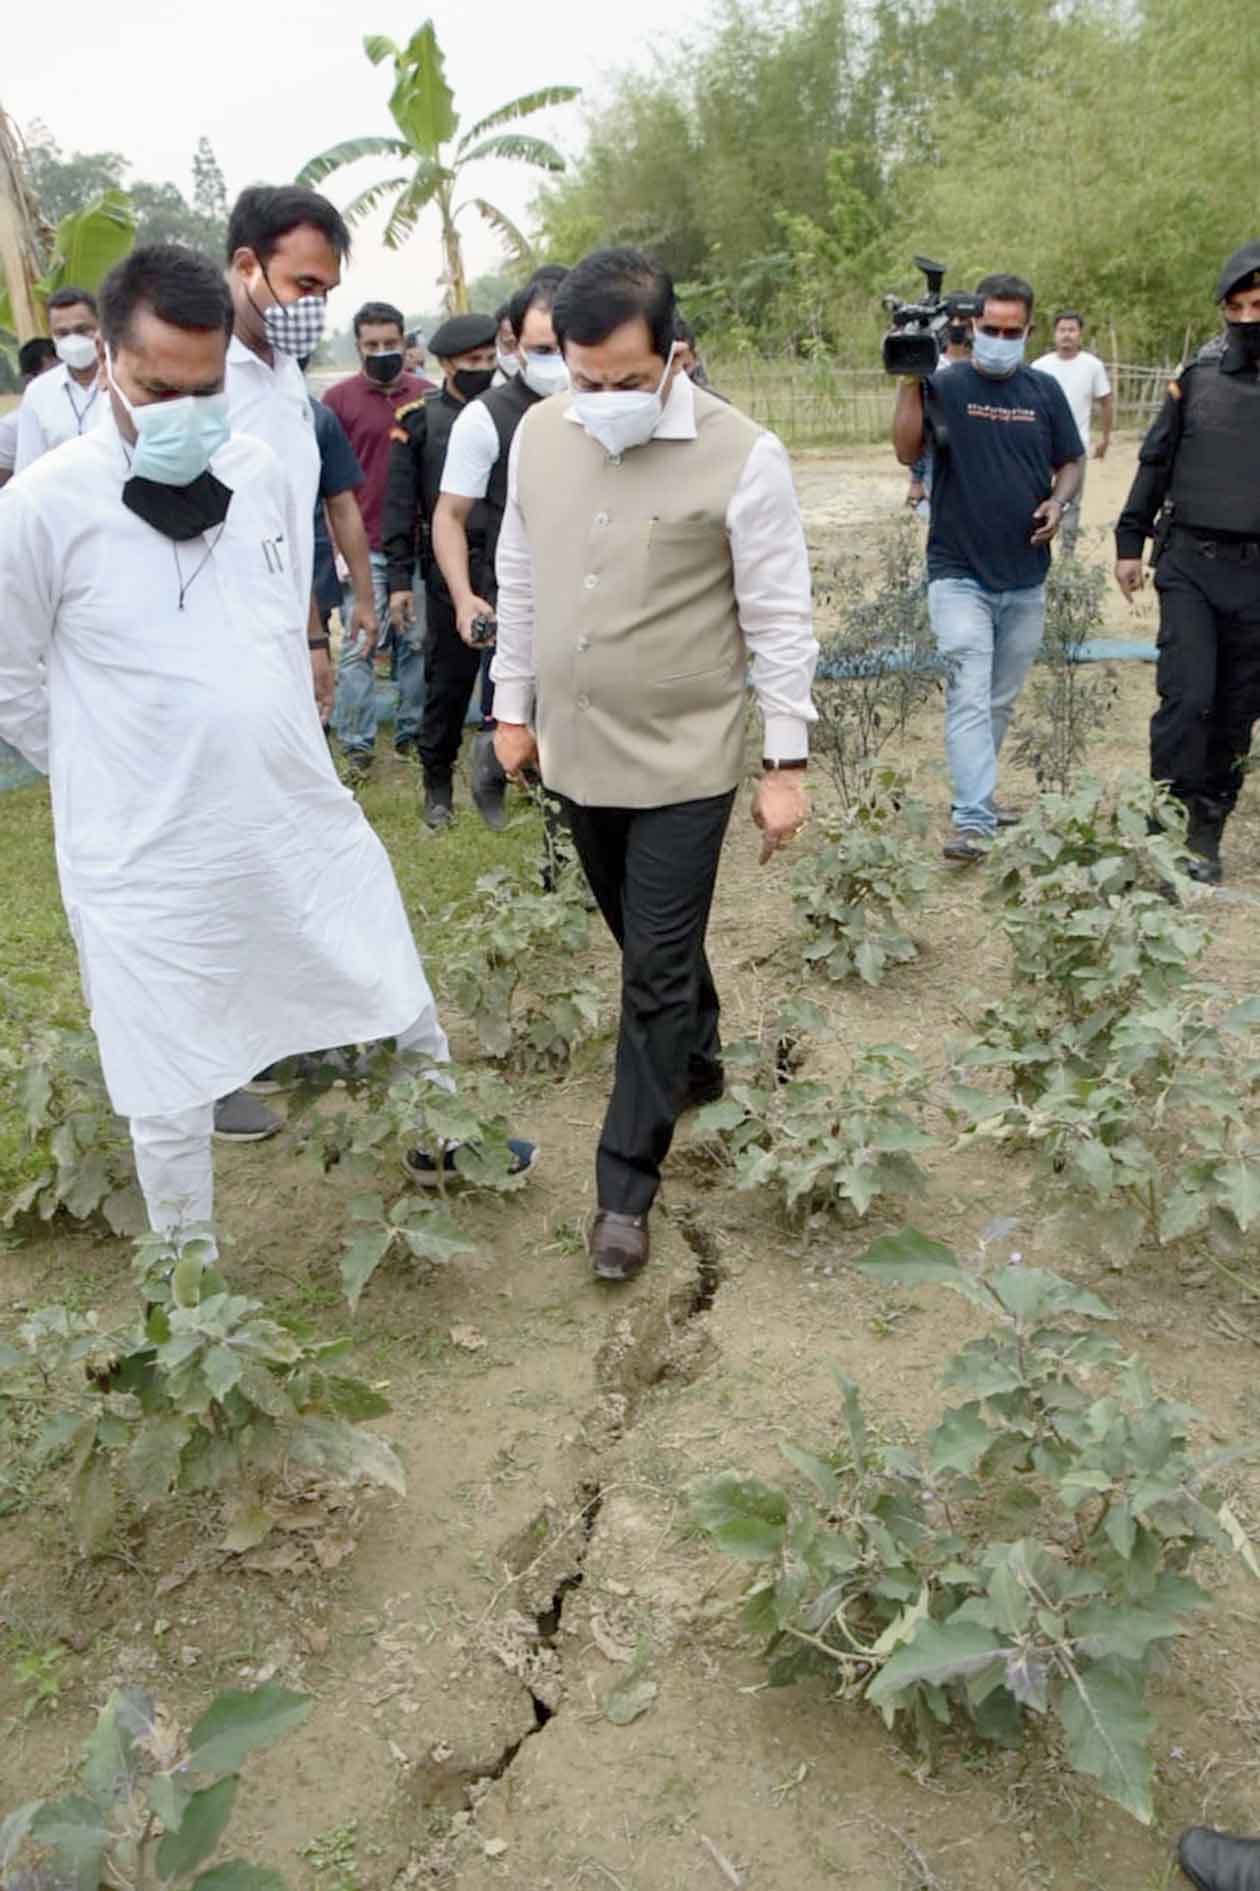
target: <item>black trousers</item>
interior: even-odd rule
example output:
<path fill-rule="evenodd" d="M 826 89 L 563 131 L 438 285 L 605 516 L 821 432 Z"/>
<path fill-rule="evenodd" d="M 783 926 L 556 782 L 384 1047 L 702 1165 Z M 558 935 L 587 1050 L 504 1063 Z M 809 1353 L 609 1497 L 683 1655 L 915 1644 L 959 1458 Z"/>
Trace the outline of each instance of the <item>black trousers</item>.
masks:
<path fill-rule="evenodd" d="M 1260 715 L 1260 558 L 1241 559 L 1207 555 L 1186 530 L 1176 530 L 1154 573 L 1160 605 L 1156 686 L 1160 702 L 1150 728 L 1151 778 L 1169 783 L 1177 797 L 1187 802 L 1202 799 L 1216 803 L 1221 813 L 1232 811 L 1240 789 L 1253 726 Z"/>
<path fill-rule="evenodd" d="M 437 596 L 431 589 L 427 594 L 426 693 L 417 746 L 426 780 L 449 780 L 461 746 L 466 714 L 481 668 L 483 652 L 466 644 L 458 634 L 453 606 L 447 596 Z"/>
<path fill-rule="evenodd" d="M 719 1002 L 704 946 L 721 850 L 734 799 L 734 790 L 719 796 L 651 809 L 593 808 L 564 803 L 576 850 L 605 920 L 622 949 L 622 1001 L 614 1083 L 598 1148 L 596 1174 L 599 1206 L 622 1213 L 645 1214 L 653 1200 L 689 1083 L 715 1075 L 720 1065 Z"/>

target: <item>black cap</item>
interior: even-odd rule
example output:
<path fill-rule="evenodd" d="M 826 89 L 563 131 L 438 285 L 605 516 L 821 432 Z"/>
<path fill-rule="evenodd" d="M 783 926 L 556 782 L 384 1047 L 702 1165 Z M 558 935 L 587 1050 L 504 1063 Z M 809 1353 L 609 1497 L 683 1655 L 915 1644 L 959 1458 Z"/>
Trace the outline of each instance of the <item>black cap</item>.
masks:
<path fill-rule="evenodd" d="M 430 337 L 428 343 L 429 352 L 439 359 L 451 359 L 465 353 L 493 344 L 496 338 L 498 326 L 492 314 L 468 313 L 453 316 L 444 321 Z"/>
<path fill-rule="evenodd" d="M 1228 259 L 1223 268 L 1217 285 L 1215 298 L 1218 303 L 1222 302 L 1236 290 L 1248 287 L 1260 287 L 1260 239 L 1255 239 L 1236 250 Z"/>

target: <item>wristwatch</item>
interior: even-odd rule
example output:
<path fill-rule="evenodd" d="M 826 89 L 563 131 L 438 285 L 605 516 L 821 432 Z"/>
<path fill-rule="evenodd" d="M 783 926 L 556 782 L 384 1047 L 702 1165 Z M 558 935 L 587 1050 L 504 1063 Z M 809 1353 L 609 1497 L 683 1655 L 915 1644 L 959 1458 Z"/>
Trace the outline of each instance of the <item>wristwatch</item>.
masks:
<path fill-rule="evenodd" d="M 768 772 L 805 771 L 808 766 L 808 757 L 782 760 L 772 760 L 763 758 L 763 770 Z"/>
<path fill-rule="evenodd" d="M 330 652 L 331 645 L 329 636 L 322 636 L 314 639 L 308 639 L 308 650 Z"/>

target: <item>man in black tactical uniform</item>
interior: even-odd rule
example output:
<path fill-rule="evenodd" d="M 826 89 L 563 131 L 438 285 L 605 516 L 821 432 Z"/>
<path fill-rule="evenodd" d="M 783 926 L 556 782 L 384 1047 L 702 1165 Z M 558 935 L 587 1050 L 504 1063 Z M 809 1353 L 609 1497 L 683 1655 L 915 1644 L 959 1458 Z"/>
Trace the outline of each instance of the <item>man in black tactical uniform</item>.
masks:
<path fill-rule="evenodd" d="M 1126 596 L 1134 597 L 1145 582 L 1141 556 L 1147 536 L 1157 538 L 1155 584 L 1161 606 L 1156 686 L 1160 701 L 1151 723 L 1151 773 L 1186 805 L 1192 876 L 1208 883 L 1221 881 L 1220 836 L 1240 790 L 1254 723 L 1260 715 L 1260 239 L 1237 250 L 1225 264 L 1215 291 L 1225 319 L 1224 334 L 1205 345 L 1171 384 L 1162 411 L 1142 443 L 1138 473 L 1116 527 L 1116 579 Z"/>
<path fill-rule="evenodd" d="M 495 555 L 507 502 L 509 451 L 520 421 L 539 400 L 568 388 L 568 375 L 555 338 L 551 313 L 556 291 L 568 271 L 558 266 L 544 266 L 508 302 L 508 320 L 514 343 L 515 371 L 465 408 L 452 428 L 432 530 L 433 552 L 454 603 L 457 633 L 473 649 L 476 624 L 494 620 L 496 595 Z M 482 661 L 482 727 L 473 742 L 470 772 L 472 796 L 484 820 L 494 829 L 505 826 L 505 777 L 494 753 L 493 685 Z M 475 515 L 483 528 L 480 555 L 475 555 L 468 532 Z M 486 660 L 493 651 L 480 645 Z M 503 367 L 502 340 L 498 352 Z"/>
<path fill-rule="evenodd" d="M 452 599 L 432 551 L 431 534 L 452 427 L 466 407 L 489 388 L 495 372 L 495 319 L 489 314 L 465 314 L 447 319 L 430 338 L 429 349 L 443 372 L 440 390 L 398 409 L 382 516 L 382 545 L 386 556 L 391 624 L 401 634 L 412 614 L 410 576 L 418 555 L 427 593 L 426 700 L 416 744 L 424 772 L 426 824 L 440 829 L 452 820 L 452 775 L 462 736 L 464 718 L 481 655 L 459 636 Z M 470 562 L 479 570 L 485 543 L 484 517 L 475 510 L 467 525 Z"/>

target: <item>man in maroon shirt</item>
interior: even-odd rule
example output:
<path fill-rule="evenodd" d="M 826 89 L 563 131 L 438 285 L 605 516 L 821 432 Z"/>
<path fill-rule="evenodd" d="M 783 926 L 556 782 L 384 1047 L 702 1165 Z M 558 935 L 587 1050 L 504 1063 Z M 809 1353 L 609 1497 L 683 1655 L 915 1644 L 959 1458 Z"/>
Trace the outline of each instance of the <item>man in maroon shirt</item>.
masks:
<path fill-rule="evenodd" d="M 323 398 L 342 424 L 363 470 L 364 482 L 356 494 L 370 545 L 375 605 L 382 646 L 391 648 L 391 670 L 399 690 L 394 744 L 399 755 L 414 751 L 425 695 L 423 587 L 417 587 L 415 620 L 401 636 L 390 631 L 386 563 L 381 543 L 381 516 L 396 409 L 432 390 L 433 383 L 404 369 L 404 317 L 396 306 L 370 301 L 355 314 L 353 326 L 361 367 L 357 374 L 333 386 Z M 374 660 L 359 639 L 343 634 L 332 727 L 346 752 L 352 774 L 361 778 L 371 766 L 376 730 Z M 342 625 L 350 623 L 349 611 L 342 609 Z"/>

